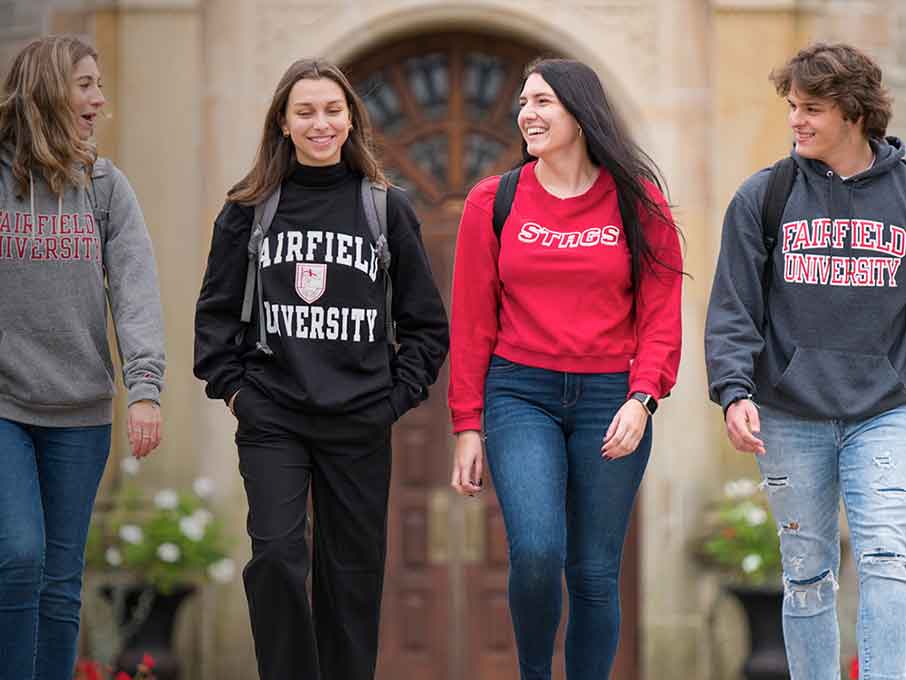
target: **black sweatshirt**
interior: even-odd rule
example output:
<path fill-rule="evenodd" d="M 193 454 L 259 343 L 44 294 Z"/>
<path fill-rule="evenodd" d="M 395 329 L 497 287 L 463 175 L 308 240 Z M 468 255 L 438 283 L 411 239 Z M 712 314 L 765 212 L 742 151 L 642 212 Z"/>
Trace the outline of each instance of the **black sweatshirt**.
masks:
<path fill-rule="evenodd" d="M 247 381 L 281 405 L 307 414 L 334 414 L 390 411 L 395 419 L 427 397 L 427 387 L 434 382 L 448 349 L 447 317 L 421 239 L 419 222 L 404 193 L 392 187 L 388 193 L 388 238 L 391 255 L 390 273 L 393 285 L 393 317 L 396 322 L 398 349 L 394 352 L 386 340 L 384 275 L 378 268 L 360 194 L 361 176 L 342 163 L 327 167 L 296 166 L 282 186 L 279 205 L 259 257 L 268 345 L 274 353 L 271 357 L 253 349 L 258 335 L 257 300 L 252 325 L 246 329 L 240 320 L 247 263 L 247 250 L 254 210 L 228 201 L 215 222 L 213 239 L 195 317 L 195 375 L 207 382 L 206 395 L 227 400 Z"/>

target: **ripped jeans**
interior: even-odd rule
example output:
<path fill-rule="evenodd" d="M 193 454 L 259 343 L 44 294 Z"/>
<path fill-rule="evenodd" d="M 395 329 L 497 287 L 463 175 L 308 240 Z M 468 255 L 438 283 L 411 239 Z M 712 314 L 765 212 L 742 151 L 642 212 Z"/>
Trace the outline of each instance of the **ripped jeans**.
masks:
<path fill-rule="evenodd" d="M 851 547 L 858 571 L 859 603 L 857 631 L 861 680 L 906 680 L 906 405 L 860 421 L 807 420 L 772 407 L 760 406 L 761 433 L 767 454 L 758 458 L 765 490 L 780 533 L 784 584 L 783 627 L 792 680 L 840 680 L 839 634 L 836 607 L 837 576 L 840 562 L 839 499 L 842 493 L 851 534 Z"/>

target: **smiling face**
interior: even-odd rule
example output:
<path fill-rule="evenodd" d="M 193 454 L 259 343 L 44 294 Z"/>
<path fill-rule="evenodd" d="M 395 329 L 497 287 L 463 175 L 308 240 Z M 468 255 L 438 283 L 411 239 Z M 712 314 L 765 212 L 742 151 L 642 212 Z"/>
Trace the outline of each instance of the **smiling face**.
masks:
<path fill-rule="evenodd" d="M 106 101 L 101 89 L 100 73 L 95 59 L 91 56 L 85 56 L 74 66 L 72 75 L 70 93 L 70 101 L 76 120 L 76 125 L 80 139 L 87 140 L 92 136 L 98 114 Z"/>
<path fill-rule="evenodd" d="M 789 122 L 793 132 L 797 151 L 800 156 L 821 161 L 833 167 L 857 154 L 867 141 L 860 122 L 845 120 L 843 113 L 837 104 L 831 99 L 817 97 L 806 94 L 792 87 L 787 98 L 789 105 Z"/>
<path fill-rule="evenodd" d="M 539 158 L 549 157 L 556 153 L 584 149 L 584 139 L 580 136 L 578 122 L 563 106 L 551 87 L 539 73 L 532 73 L 527 78 L 519 99 L 520 107 L 517 122 L 527 146 L 528 153 Z"/>
<path fill-rule="evenodd" d="M 304 78 L 297 81 L 290 91 L 284 116 L 283 133 L 290 136 L 295 147 L 297 160 L 301 165 L 316 166 L 327 166 L 340 162 L 342 147 L 348 137 L 352 125 L 350 112 L 344 92 L 338 84 L 329 78 Z"/>

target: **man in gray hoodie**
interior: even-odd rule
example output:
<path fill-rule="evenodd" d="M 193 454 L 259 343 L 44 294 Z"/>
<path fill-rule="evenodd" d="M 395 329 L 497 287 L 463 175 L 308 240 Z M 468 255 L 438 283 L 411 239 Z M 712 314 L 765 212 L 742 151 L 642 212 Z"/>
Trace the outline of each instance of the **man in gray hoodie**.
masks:
<path fill-rule="evenodd" d="M 783 612 L 785 640 L 792 680 L 839 680 L 839 634 L 835 608 L 839 558 L 838 500 L 843 493 L 860 583 L 859 650 L 862 678 L 906 679 L 906 315 L 906 268 L 901 267 L 906 250 L 906 166 L 901 141 L 884 137 L 892 106 L 875 62 L 850 46 L 817 44 L 803 50 L 770 76 L 777 90 L 789 102 L 796 174 L 772 251 L 766 245 L 762 215 L 770 171 L 765 169 L 744 182 L 728 207 L 708 313 L 705 344 L 711 398 L 724 409 L 728 436 L 736 449 L 756 454 L 780 536 L 785 594 Z"/>

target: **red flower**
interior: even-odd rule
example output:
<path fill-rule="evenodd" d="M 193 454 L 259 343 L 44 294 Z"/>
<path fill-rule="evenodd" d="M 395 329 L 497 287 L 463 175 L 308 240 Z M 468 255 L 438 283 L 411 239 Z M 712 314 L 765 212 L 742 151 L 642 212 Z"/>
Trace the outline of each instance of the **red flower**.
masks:
<path fill-rule="evenodd" d="M 115 676 L 114 680 L 132 680 L 131 676 L 130 676 L 125 672 L 121 671 Z"/>
<path fill-rule="evenodd" d="M 849 676 L 850 680 L 858 680 L 859 676 L 859 664 L 858 657 L 853 657 L 850 662 L 849 672 Z"/>
<path fill-rule="evenodd" d="M 153 657 L 149 653 L 144 653 L 142 660 L 142 665 L 146 666 L 149 670 L 154 668 L 155 664 Z"/>
<path fill-rule="evenodd" d="M 77 662 L 76 669 L 76 678 L 79 680 L 103 680 L 100 665 L 96 662 L 83 659 Z"/>

